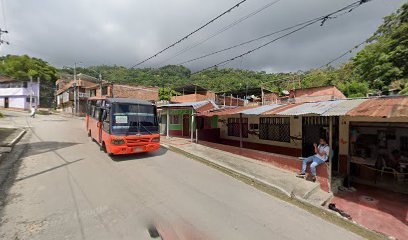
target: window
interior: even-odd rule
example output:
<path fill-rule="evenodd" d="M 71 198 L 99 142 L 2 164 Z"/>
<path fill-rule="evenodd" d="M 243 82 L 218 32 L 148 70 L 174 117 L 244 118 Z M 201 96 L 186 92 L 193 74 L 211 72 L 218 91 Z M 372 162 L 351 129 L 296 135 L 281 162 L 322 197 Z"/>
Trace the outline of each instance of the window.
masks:
<path fill-rule="evenodd" d="M 107 95 L 108 91 L 108 90 L 107 86 L 103 86 L 105 87 L 102 87 L 102 93 L 103 97 L 105 95 Z"/>
<path fill-rule="evenodd" d="M 400 139 L 400 150 L 403 151 L 408 151 L 408 137 L 406 136 L 401 136 Z"/>
<path fill-rule="evenodd" d="M 31 97 L 27 97 L 26 100 L 27 104 L 28 103 L 30 102 L 30 98 Z M 31 99 L 32 99 L 32 103 L 35 103 L 35 99 L 33 96 Z"/>
<path fill-rule="evenodd" d="M 176 114 L 177 115 L 170 115 L 170 124 L 181 124 L 181 122 L 180 115 Z"/>
<path fill-rule="evenodd" d="M 260 129 L 259 138 L 265 140 L 269 140 L 283 142 L 290 142 L 290 118 L 286 117 L 282 118 L 278 117 L 272 117 L 268 118 L 260 118 L 260 123 L 259 127 Z"/>
<path fill-rule="evenodd" d="M 240 123 L 239 125 L 240 118 L 228 118 L 228 136 L 240 137 Z M 248 118 L 242 118 L 242 137 L 244 138 L 248 138 Z"/>
<path fill-rule="evenodd" d="M 250 130 L 258 130 L 259 128 L 259 124 L 255 124 L 251 123 L 249 126 Z"/>
<path fill-rule="evenodd" d="M 110 111 L 107 109 L 106 109 L 102 111 L 103 117 L 104 117 L 103 122 L 103 130 L 108 133 L 110 133 Z"/>

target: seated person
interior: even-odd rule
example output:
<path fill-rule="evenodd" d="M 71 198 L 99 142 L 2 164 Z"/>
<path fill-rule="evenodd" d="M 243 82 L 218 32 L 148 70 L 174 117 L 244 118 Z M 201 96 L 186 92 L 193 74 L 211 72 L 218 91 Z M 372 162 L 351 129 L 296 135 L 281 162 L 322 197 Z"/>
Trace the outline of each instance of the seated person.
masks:
<path fill-rule="evenodd" d="M 395 169 L 398 170 L 400 166 L 401 159 L 401 155 L 399 150 L 396 149 L 391 152 L 391 157 L 387 162 L 387 167 L 390 167 Z"/>
<path fill-rule="evenodd" d="M 313 176 L 311 181 L 316 181 L 316 167 L 321 164 L 328 160 L 329 155 L 330 151 L 330 148 L 325 138 L 320 138 L 320 143 L 318 146 L 315 142 L 314 147 L 314 149 L 315 155 L 310 156 L 310 157 L 303 159 L 302 169 L 300 174 L 296 175 L 299 177 L 304 178 L 307 164 L 311 162 L 310 166 L 311 172 Z"/>

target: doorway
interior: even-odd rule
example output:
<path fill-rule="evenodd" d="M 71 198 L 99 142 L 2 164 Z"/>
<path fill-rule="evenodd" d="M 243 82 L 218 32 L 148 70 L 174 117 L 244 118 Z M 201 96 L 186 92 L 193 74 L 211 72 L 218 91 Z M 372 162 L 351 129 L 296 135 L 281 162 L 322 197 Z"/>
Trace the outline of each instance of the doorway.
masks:
<path fill-rule="evenodd" d="M 330 146 L 332 154 L 332 170 L 338 173 L 338 164 L 339 142 L 339 117 L 328 117 L 315 116 L 311 117 L 303 117 L 302 120 L 302 156 L 307 157 L 315 154 L 313 144 L 318 142 L 320 137 L 324 137 L 330 143 L 329 136 L 329 122 L 331 118 L 332 122 L 333 129 L 332 138 L 332 146 Z"/>
<path fill-rule="evenodd" d="M 10 98 L 6 97 L 4 99 L 4 108 L 9 108 L 9 99 Z"/>
<path fill-rule="evenodd" d="M 188 114 L 184 114 L 183 117 L 183 133 L 182 131 L 183 136 L 189 136 L 190 132 L 190 115 Z"/>

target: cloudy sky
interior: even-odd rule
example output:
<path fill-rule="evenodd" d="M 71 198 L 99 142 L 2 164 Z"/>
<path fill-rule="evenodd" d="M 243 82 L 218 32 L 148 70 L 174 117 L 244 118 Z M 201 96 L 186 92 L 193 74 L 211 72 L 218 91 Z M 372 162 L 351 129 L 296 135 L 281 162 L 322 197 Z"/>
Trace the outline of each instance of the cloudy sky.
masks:
<path fill-rule="evenodd" d="M 41 58 L 59 67 L 73 65 L 74 61 L 86 66 L 101 64 L 131 66 L 146 58 L 192 31 L 238 2 L 238 0 L 84 0 L 1 0 L 2 6 L 0 27 L 9 31 L 5 38 L 11 45 L 1 45 L 0 54 L 25 54 Z M 405 1 L 401 0 L 374 0 L 339 18 L 326 22 L 322 27 L 317 24 L 278 41 L 254 53 L 230 63 L 226 67 L 240 68 L 273 72 L 305 70 L 324 64 L 371 36 L 381 23 L 383 17 L 397 10 Z M 168 64 L 174 64 L 255 38 L 295 24 L 327 14 L 353 2 L 352 0 L 249 0 L 241 6 L 182 43 L 154 59 L 145 63 L 140 67 L 158 67 Z M 193 70 L 198 70 L 215 64 L 228 58 L 235 56 L 274 38 L 270 38 L 185 65 Z M 277 2 L 264 10 L 200 45 L 176 57 L 175 54 L 198 43 L 239 19 L 261 8 L 271 2 Z"/>

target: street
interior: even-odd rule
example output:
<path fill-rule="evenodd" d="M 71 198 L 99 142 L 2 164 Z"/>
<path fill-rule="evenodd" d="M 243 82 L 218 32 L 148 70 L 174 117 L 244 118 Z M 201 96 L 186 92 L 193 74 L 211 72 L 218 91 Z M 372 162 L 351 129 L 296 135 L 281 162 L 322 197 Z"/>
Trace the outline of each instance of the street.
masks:
<path fill-rule="evenodd" d="M 21 159 L 15 166 L 15 172 L 9 175 L 8 180 L 1 189 L 1 218 L 0 239 L 149 239 L 148 227 L 155 226 L 165 240 L 174 239 L 359 239 L 358 236 L 323 220 L 301 209 L 273 197 L 201 163 L 162 148 L 158 152 L 110 158 L 98 146 L 87 137 L 84 120 L 54 115 L 47 116 L 39 115 L 33 119 L 28 117 L 28 113 L 6 112 L 9 116 L 0 121 L 12 121 L 14 125 L 29 127 L 29 131 L 15 148 L 25 149 Z"/>

